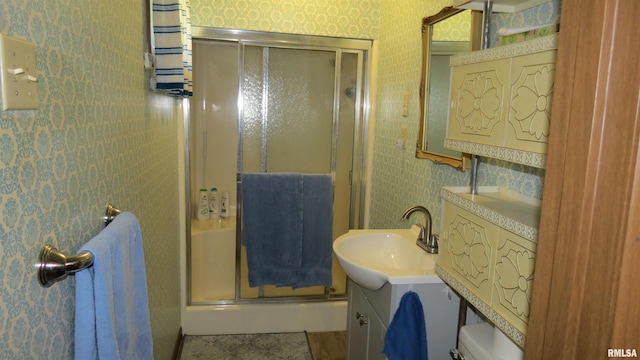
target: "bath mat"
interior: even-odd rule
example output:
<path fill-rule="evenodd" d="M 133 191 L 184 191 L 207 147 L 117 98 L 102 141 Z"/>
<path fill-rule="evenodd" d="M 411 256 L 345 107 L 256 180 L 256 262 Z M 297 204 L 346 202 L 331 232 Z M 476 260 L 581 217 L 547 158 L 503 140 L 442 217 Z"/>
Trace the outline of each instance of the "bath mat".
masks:
<path fill-rule="evenodd" d="M 278 334 L 257 334 L 193 336 L 189 335 L 185 337 L 180 360 L 201 360 L 206 359 L 225 360 L 229 359 L 252 360 L 312 360 L 310 350 L 305 333 L 282 333 Z"/>

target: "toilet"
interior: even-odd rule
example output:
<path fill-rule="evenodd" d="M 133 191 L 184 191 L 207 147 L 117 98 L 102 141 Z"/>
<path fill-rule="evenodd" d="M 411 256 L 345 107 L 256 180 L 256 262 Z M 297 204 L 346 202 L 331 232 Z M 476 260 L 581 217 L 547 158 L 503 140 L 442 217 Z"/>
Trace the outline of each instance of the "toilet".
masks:
<path fill-rule="evenodd" d="M 523 351 L 509 338 L 501 331 L 488 323 L 484 322 L 482 323 L 472 324 L 461 327 L 459 335 L 459 353 L 463 355 L 465 360 L 521 360 L 525 357 Z"/>

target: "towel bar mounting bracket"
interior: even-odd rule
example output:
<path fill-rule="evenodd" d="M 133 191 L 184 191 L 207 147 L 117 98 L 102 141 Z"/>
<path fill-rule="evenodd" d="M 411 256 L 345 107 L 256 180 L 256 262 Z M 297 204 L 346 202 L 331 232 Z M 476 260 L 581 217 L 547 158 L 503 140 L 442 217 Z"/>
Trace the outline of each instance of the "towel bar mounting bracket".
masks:
<path fill-rule="evenodd" d="M 88 251 L 84 251 L 77 254 L 68 256 L 58 250 L 53 246 L 45 244 L 41 249 L 36 266 L 39 283 L 44 287 L 49 287 L 59 281 L 66 279 L 69 275 L 87 268 L 93 264 L 93 255 Z M 103 218 L 106 226 L 122 211 L 109 203 Z"/>
<path fill-rule="evenodd" d="M 56 282 L 66 279 L 68 275 L 87 268 L 93 264 L 93 256 L 88 250 L 75 255 L 67 256 L 60 252 L 54 247 L 50 245 L 44 245 L 41 250 L 39 257 L 38 268 L 38 277 L 40 284 L 44 287 L 49 287 Z"/>

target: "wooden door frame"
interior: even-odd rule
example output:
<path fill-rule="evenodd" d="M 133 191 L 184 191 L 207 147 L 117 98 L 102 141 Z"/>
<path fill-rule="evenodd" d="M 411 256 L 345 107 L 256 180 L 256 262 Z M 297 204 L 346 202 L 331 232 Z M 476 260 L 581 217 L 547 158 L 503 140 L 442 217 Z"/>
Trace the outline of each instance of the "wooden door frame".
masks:
<path fill-rule="evenodd" d="M 640 353 L 640 156 L 639 152 L 640 132 L 640 44 L 640 0 L 563 0 L 550 137 L 532 301 L 526 348 L 526 359 L 607 359 L 609 349 L 634 349 Z"/>

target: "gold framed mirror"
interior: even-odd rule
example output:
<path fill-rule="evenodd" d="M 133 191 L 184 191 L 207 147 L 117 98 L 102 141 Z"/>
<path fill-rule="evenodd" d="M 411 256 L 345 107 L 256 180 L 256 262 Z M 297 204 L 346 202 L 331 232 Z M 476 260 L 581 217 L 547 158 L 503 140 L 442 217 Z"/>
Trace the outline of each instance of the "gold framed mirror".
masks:
<path fill-rule="evenodd" d="M 464 171 L 468 166 L 469 156 L 463 153 L 443 148 L 446 134 L 449 101 L 451 69 L 449 65 L 449 57 L 454 54 L 480 49 L 480 41 L 482 33 L 482 12 L 446 7 L 436 14 L 422 19 L 422 67 L 420 87 L 420 116 L 418 138 L 416 149 L 416 158 L 428 159 L 437 163 L 450 165 Z"/>

